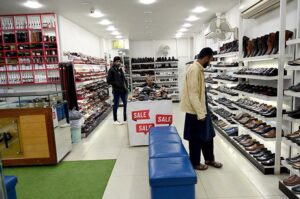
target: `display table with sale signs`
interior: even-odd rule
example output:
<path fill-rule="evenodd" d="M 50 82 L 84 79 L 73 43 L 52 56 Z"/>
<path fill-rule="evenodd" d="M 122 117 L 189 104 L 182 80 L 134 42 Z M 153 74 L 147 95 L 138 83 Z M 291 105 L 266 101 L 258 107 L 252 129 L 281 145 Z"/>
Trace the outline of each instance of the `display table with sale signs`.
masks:
<path fill-rule="evenodd" d="M 128 102 L 127 116 L 128 118 L 128 130 L 130 146 L 145 146 L 149 144 L 148 137 L 150 127 L 159 126 L 167 126 L 172 125 L 173 121 L 172 108 L 172 100 L 159 100 L 157 101 L 142 101 Z"/>

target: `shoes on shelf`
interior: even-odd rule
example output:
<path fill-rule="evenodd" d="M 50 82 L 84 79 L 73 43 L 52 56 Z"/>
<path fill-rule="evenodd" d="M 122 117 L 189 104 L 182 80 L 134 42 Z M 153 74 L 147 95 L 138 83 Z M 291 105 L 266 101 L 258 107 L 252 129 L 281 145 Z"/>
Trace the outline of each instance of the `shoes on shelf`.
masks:
<path fill-rule="evenodd" d="M 283 184 L 287 186 L 293 186 L 300 185 L 300 177 L 296 175 L 292 175 L 290 176 L 286 179 L 283 180 Z"/>

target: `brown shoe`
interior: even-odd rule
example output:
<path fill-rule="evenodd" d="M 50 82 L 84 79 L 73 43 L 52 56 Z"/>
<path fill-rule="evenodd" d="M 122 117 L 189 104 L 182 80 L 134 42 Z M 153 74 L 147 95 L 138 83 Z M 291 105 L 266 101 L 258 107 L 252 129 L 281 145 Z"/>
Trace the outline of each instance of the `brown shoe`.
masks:
<path fill-rule="evenodd" d="M 250 57 L 251 56 L 253 52 L 253 49 L 254 45 L 253 47 L 253 42 L 254 41 L 250 40 L 248 42 L 247 49 L 247 53 L 248 51 L 247 57 Z"/>
<path fill-rule="evenodd" d="M 300 162 L 296 162 L 292 164 L 292 167 L 296 169 L 300 169 Z"/>
<path fill-rule="evenodd" d="M 285 184 L 287 186 L 295 186 L 300 184 L 300 177 L 297 176 L 297 175 L 293 175 L 288 178 L 284 180 L 283 179 L 283 184 Z"/>
<path fill-rule="evenodd" d="M 264 134 L 262 134 L 263 137 L 268 138 L 275 138 L 276 136 L 276 131 L 277 130 L 273 129 L 272 130 Z"/>
<path fill-rule="evenodd" d="M 262 144 L 257 144 L 259 143 L 253 145 L 249 147 L 244 148 L 248 151 L 255 151 L 255 150 L 264 148 L 264 145 Z"/>
<path fill-rule="evenodd" d="M 267 46 L 268 44 L 268 49 L 266 53 L 266 54 L 270 55 L 272 53 L 273 49 L 273 44 L 275 40 L 276 33 L 270 33 L 269 38 L 268 36 Z"/>
<path fill-rule="evenodd" d="M 194 166 L 192 167 L 196 170 L 207 170 L 208 168 L 208 166 L 204 164 L 199 163 L 201 164 Z"/>

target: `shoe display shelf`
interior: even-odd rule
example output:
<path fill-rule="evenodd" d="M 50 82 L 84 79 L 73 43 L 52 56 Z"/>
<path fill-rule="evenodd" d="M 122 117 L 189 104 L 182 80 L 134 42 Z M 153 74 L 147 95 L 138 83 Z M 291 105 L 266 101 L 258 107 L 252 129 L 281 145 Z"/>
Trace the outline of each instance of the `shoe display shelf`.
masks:
<path fill-rule="evenodd" d="M 257 62 L 271 60 L 275 60 L 279 58 L 279 54 L 274 54 L 272 55 L 267 55 L 252 57 L 241 58 L 240 61 L 247 62 Z M 285 59 L 289 59 L 293 58 L 293 55 L 287 55 L 286 54 Z"/>
<path fill-rule="evenodd" d="M 56 19 L 56 15 L 53 13 L 37 13 L 35 14 L 5 15 L 0 16 L 0 86 L 8 86 L 46 84 L 60 84 L 59 71 L 58 62 L 59 64 L 59 53 L 58 32 Z"/>
<path fill-rule="evenodd" d="M 284 93 L 285 96 L 288 96 L 300 98 L 300 92 L 296 92 L 289 90 L 285 90 Z"/>
<path fill-rule="evenodd" d="M 224 118 L 215 112 L 216 111 L 211 110 L 215 116 L 216 116 L 227 124 L 233 127 L 237 126 L 237 124 L 233 124 L 229 122 Z"/>
<path fill-rule="evenodd" d="M 300 38 L 295 38 L 297 39 L 292 39 L 288 41 L 287 41 L 286 45 L 293 45 L 300 44 Z"/>
<path fill-rule="evenodd" d="M 269 174 L 270 175 L 274 173 L 274 166 L 265 166 L 261 164 L 247 151 L 236 141 L 234 139 L 227 135 L 225 131 L 224 131 L 218 126 L 214 123 L 213 122 L 214 127 L 220 135 L 221 135 L 229 142 L 246 158 L 259 170 L 264 174 L 267 175 Z"/>
<path fill-rule="evenodd" d="M 239 128 L 239 132 L 243 132 L 247 134 L 253 135 L 254 136 L 260 139 L 261 140 L 266 141 L 264 142 L 272 141 L 276 141 L 276 138 L 266 138 L 252 131 L 236 121 L 238 124 Z M 240 130 L 241 128 L 241 131 Z"/>
<path fill-rule="evenodd" d="M 139 82 L 135 82 L 135 80 L 145 80 L 144 82 L 146 82 L 147 71 L 149 75 L 150 74 L 155 78 L 155 82 L 160 86 L 167 85 L 171 85 L 166 87 L 166 90 L 173 96 L 172 101 L 174 102 L 178 102 L 179 100 L 179 94 L 174 94 L 174 90 L 175 91 L 179 92 L 178 86 L 178 62 L 177 60 L 175 61 L 165 61 L 161 62 L 157 61 L 155 62 L 135 63 L 131 63 L 130 70 L 131 74 L 130 74 L 132 79 L 131 86 L 133 88 L 139 86 L 143 84 L 143 82 Z M 144 65 L 153 65 L 153 68 L 149 69 L 133 69 L 133 66 L 140 66 L 142 67 Z M 144 74 L 141 76 L 133 75 L 134 72 L 140 72 Z M 162 81 L 160 80 L 164 78 L 170 80 L 168 81 Z M 177 81 L 174 81 L 174 79 L 177 80 Z M 169 74 L 164 74 L 167 73 Z"/>
<path fill-rule="evenodd" d="M 80 55 L 80 57 L 73 57 L 70 62 L 64 62 L 60 63 L 60 74 L 62 81 L 62 89 L 66 91 L 66 96 L 65 97 L 68 102 L 69 108 L 71 111 L 74 108 L 80 112 L 81 112 L 85 120 L 81 130 L 82 134 L 82 137 L 87 137 L 104 119 L 111 111 L 111 106 L 108 102 L 110 98 L 109 90 L 109 86 L 106 82 L 107 70 L 107 65 L 105 60 L 101 59 L 93 58 L 95 60 L 89 60 L 89 56 L 85 56 L 88 60 L 85 60 L 83 55 Z M 67 58 L 71 59 L 70 57 Z"/>
<path fill-rule="evenodd" d="M 250 75 L 243 75 L 233 74 L 232 77 L 234 77 L 242 79 L 252 79 L 257 80 L 272 81 L 278 80 L 278 76 L 266 76 Z M 292 79 L 292 76 L 284 76 L 284 79 Z"/>
<path fill-rule="evenodd" d="M 297 149 L 300 149 L 300 146 L 297 144 L 293 142 L 285 137 L 283 137 L 282 140 L 283 143 L 289 146 L 293 147 Z"/>
<path fill-rule="evenodd" d="M 290 117 L 286 114 L 283 115 L 283 120 L 293 122 L 299 124 L 300 124 L 300 119 L 297 119 Z"/>
<path fill-rule="evenodd" d="M 214 58 L 222 58 L 233 57 L 237 57 L 238 56 L 238 52 L 231 52 L 222 54 L 214 55 Z"/>
<path fill-rule="evenodd" d="M 214 65 L 213 64 L 212 69 L 214 69 L 222 71 L 237 71 L 239 68 L 239 66 L 233 67 L 225 67 Z"/>
<path fill-rule="evenodd" d="M 259 94 L 251 93 L 246 92 L 237 90 L 237 92 L 238 92 L 246 97 L 250 97 L 260 99 L 266 101 L 275 101 L 277 100 L 277 96 L 271 96 L 263 95 Z"/>
<path fill-rule="evenodd" d="M 300 198 L 300 194 L 297 194 L 292 191 L 292 187 L 291 187 L 284 185 L 282 181 L 279 181 L 279 189 L 290 199 L 298 199 Z"/>
<path fill-rule="evenodd" d="M 298 71 L 300 70 L 300 66 L 296 66 L 288 65 L 289 64 L 285 65 L 285 69 L 287 70 Z"/>
<path fill-rule="evenodd" d="M 238 81 L 235 81 L 225 80 L 213 78 L 215 82 L 216 80 L 218 83 L 225 84 L 232 84 L 230 85 L 234 84 L 238 84 Z"/>
<path fill-rule="evenodd" d="M 256 113 L 243 108 L 235 104 L 232 105 L 237 108 L 241 111 L 245 113 L 247 113 L 259 119 L 259 120 L 266 121 L 275 122 L 277 118 L 275 117 L 265 117 L 261 115 Z"/>
<path fill-rule="evenodd" d="M 240 97 L 238 96 L 234 96 L 227 94 L 228 93 L 217 91 L 219 90 L 214 89 L 213 91 L 218 93 L 220 95 L 218 96 L 225 97 L 231 99 L 237 99 Z"/>
<path fill-rule="evenodd" d="M 214 103 L 218 105 L 218 107 L 222 108 L 233 114 L 235 114 L 239 111 L 237 110 L 233 110 L 229 108 L 224 105 L 219 103 L 218 101 L 214 100 Z"/>

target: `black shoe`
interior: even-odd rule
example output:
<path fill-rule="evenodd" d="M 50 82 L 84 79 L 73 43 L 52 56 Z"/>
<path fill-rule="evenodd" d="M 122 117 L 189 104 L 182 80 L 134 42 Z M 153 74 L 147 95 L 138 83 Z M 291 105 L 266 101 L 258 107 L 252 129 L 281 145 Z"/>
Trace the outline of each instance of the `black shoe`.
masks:
<path fill-rule="evenodd" d="M 262 156 L 257 158 L 257 160 L 262 162 L 263 161 L 267 161 L 275 157 L 275 156 L 274 152 L 273 154 L 265 155 Z"/>

